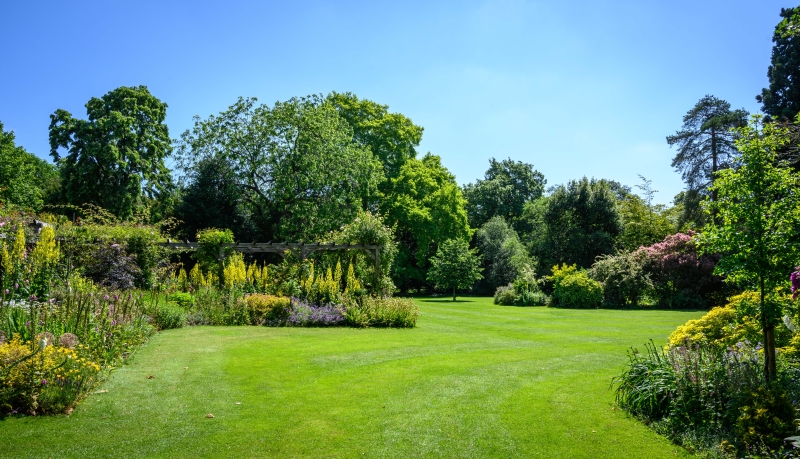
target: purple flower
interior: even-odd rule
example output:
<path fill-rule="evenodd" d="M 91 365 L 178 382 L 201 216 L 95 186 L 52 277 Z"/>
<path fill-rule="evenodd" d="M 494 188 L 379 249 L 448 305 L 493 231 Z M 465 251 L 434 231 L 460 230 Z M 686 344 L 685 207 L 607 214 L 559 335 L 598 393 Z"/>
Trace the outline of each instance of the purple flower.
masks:
<path fill-rule="evenodd" d="M 42 379 L 42 385 L 46 385 L 47 384 L 47 380 L 46 379 Z"/>
<path fill-rule="evenodd" d="M 30 295 L 29 299 L 32 301 L 37 301 L 38 299 L 35 294 L 34 296 L 33 294 L 31 295 Z"/>
<path fill-rule="evenodd" d="M 791 285 L 792 298 L 795 299 L 800 295 L 800 267 L 795 267 L 795 271 L 791 273 L 790 277 Z"/>
<path fill-rule="evenodd" d="M 104 300 L 109 300 L 109 296 L 108 295 L 104 295 Z"/>
<path fill-rule="evenodd" d="M 19 284 L 17 283 L 15 283 L 14 286 L 15 289 L 18 289 L 19 288 Z"/>

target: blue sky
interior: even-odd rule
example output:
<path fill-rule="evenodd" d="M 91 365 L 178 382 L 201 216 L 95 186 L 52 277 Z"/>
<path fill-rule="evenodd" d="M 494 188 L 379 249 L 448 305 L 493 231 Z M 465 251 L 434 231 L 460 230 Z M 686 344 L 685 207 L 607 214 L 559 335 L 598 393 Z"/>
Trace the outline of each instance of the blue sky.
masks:
<path fill-rule="evenodd" d="M 483 177 L 490 157 L 516 159 L 534 164 L 552 185 L 585 176 L 613 179 L 632 186 L 640 173 L 653 181 L 657 202 L 667 203 L 684 187 L 679 175 L 669 167 L 673 153 L 664 138 L 680 128 L 682 115 L 708 93 L 754 113 L 760 108 L 754 98 L 767 83 L 772 33 L 781 7 L 797 6 L 772 0 L 730 1 L 503 1 L 405 2 L 202 2 L 5 2 L 0 8 L 0 119 L 27 150 L 48 158 L 48 116 L 60 107 L 84 118 L 86 101 L 121 86 L 144 85 L 169 106 L 167 122 L 173 139 L 191 126 L 194 114 L 204 117 L 225 109 L 240 96 L 253 96 L 267 104 L 297 96 L 343 90 L 387 105 L 426 128 L 419 151 L 437 153 L 462 185 Z"/>

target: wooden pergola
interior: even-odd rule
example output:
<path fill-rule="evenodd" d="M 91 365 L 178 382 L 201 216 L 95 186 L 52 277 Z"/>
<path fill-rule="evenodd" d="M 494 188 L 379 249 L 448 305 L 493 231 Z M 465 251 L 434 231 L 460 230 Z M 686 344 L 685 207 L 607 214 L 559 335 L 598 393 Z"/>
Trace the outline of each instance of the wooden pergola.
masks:
<path fill-rule="evenodd" d="M 312 243 L 291 243 L 287 242 L 279 243 L 268 242 L 264 243 L 253 242 L 245 243 L 228 243 L 220 245 L 218 257 L 223 260 L 226 249 L 244 253 L 276 253 L 284 257 L 288 251 L 300 260 L 306 260 L 313 252 L 326 251 L 349 250 L 359 250 L 367 254 L 374 263 L 376 279 L 380 279 L 381 274 L 380 261 L 380 245 L 360 244 Z M 168 242 L 160 243 L 160 246 L 172 249 L 195 249 L 199 248 L 199 243 L 186 241 L 182 242 L 174 242 L 168 238 Z"/>

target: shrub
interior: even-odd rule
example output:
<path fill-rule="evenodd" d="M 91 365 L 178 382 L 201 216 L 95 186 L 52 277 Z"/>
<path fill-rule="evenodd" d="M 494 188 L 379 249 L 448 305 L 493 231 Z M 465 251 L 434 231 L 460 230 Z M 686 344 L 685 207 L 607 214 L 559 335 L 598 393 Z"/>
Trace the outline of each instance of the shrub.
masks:
<path fill-rule="evenodd" d="M 227 229 L 208 228 L 197 232 L 198 249 L 193 254 L 200 264 L 203 271 L 214 273 L 219 280 L 223 278 L 221 259 L 219 258 L 223 244 L 234 243 L 234 238 L 233 233 Z M 230 250 L 222 250 L 223 260 L 230 252 Z"/>
<path fill-rule="evenodd" d="M 603 288 L 605 306 L 616 307 L 631 305 L 636 307 L 640 302 L 642 297 L 653 291 L 653 286 L 645 267 L 647 260 L 643 252 L 637 252 L 614 255 L 608 255 L 599 257 L 587 274 L 592 278 L 600 282 Z"/>
<path fill-rule="evenodd" d="M 74 350 L 48 345 L 44 347 L 32 342 L 25 342 L 18 336 L 0 346 L 0 412 L 39 414 L 61 413 L 76 403 L 92 385 L 101 366 Z"/>
<path fill-rule="evenodd" d="M 289 324 L 295 326 L 331 326 L 344 324 L 346 320 L 344 309 L 341 305 L 336 305 L 331 303 L 319 305 L 295 298 L 292 298 L 292 309 L 288 319 Z"/>
<path fill-rule="evenodd" d="M 254 325 L 278 325 L 285 324 L 291 313 L 291 299 L 287 297 L 276 296 L 264 294 L 255 294 L 245 297 L 245 302 L 250 315 L 250 323 Z"/>
<path fill-rule="evenodd" d="M 194 304 L 194 297 L 190 293 L 182 292 L 175 292 L 168 295 L 168 300 L 175 303 L 182 308 L 186 310 L 190 309 Z"/>
<path fill-rule="evenodd" d="M 516 300 L 516 292 L 512 283 L 506 286 L 502 286 L 498 287 L 494 295 L 494 304 L 503 305 L 514 305 Z"/>
<path fill-rule="evenodd" d="M 179 328 L 183 327 L 186 322 L 186 312 L 178 306 L 171 303 L 167 303 L 156 306 L 153 316 L 154 323 L 159 330 L 163 330 Z"/>
<path fill-rule="evenodd" d="M 727 306 L 714 308 L 705 315 L 699 319 L 689 321 L 675 330 L 668 339 L 669 345 L 678 346 L 683 344 L 688 340 L 694 343 L 708 345 L 715 348 L 722 349 L 735 345 L 740 342 L 758 343 L 763 340 L 761 326 L 758 313 L 760 293 L 751 291 L 746 291 L 730 298 Z M 794 344 L 800 344 L 800 340 L 795 340 L 792 330 L 784 322 L 776 324 L 775 328 L 776 346 L 790 355 L 796 355 L 800 349 Z M 793 309 L 780 303 L 788 300 L 785 296 L 775 292 L 768 300 L 779 303 L 787 312 Z M 787 315 L 786 321 L 793 326 L 791 316 Z"/>
<path fill-rule="evenodd" d="M 357 327 L 380 327 L 411 328 L 415 326 L 419 312 L 418 307 L 411 298 L 383 297 L 364 297 L 357 300 L 345 301 L 345 314 L 349 325 Z"/>
<path fill-rule="evenodd" d="M 121 246 L 115 243 L 111 244 L 104 243 L 100 243 L 92 253 L 85 266 L 84 275 L 98 285 L 114 290 L 133 288 L 136 278 L 141 274 L 137 266 L 133 257 L 127 255 Z"/>
<path fill-rule="evenodd" d="M 240 292 L 232 291 L 221 291 L 214 288 L 209 288 L 198 291 L 195 295 L 195 304 L 188 317 L 193 324 L 222 325 L 246 325 L 250 324 L 250 314 L 244 299 Z"/>
<path fill-rule="evenodd" d="M 787 393 L 779 384 L 769 384 L 771 385 L 757 387 L 742 394 L 742 399 L 738 417 L 736 421 L 735 432 L 738 440 L 747 448 L 763 445 L 777 449 L 785 444 L 783 440 L 796 432 L 794 419 L 795 411 Z"/>
<path fill-rule="evenodd" d="M 525 290 L 520 293 L 516 298 L 514 304 L 518 306 L 544 306 L 548 304 L 548 300 L 547 295 L 540 291 L 533 291 Z"/>
<path fill-rule="evenodd" d="M 530 289 L 518 288 L 516 282 L 507 286 L 502 286 L 497 289 L 494 296 L 494 303 L 500 305 L 531 306 L 543 306 L 547 304 L 547 295 L 540 291 Z"/>
<path fill-rule="evenodd" d="M 552 305 L 567 308 L 595 308 L 601 306 L 603 299 L 603 291 L 600 283 L 592 279 L 590 279 L 585 271 L 578 271 L 575 265 L 571 266 L 564 265 L 562 269 L 555 265 L 553 269 L 553 275 L 549 277 L 553 281 L 554 287 L 552 298 Z"/>
<path fill-rule="evenodd" d="M 645 271 L 650 276 L 659 305 L 672 308 L 705 307 L 719 295 L 724 289 L 722 278 L 714 274 L 714 269 L 721 256 L 717 255 L 706 255 L 698 256 L 697 248 L 693 240 L 694 232 L 690 231 L 685 234 L 681 233 L 666 237 L 663 241 L 637 250 L 646 258 Z"/>

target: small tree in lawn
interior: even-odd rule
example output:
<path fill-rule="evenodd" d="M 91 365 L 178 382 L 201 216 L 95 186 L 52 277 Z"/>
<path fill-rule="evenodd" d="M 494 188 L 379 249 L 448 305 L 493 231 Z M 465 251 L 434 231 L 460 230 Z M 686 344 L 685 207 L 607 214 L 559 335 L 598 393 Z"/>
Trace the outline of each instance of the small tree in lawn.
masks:
<path fill-rule="evenodd" d="M 453 289 L 453 301 L 456 301 L 456 289 L 461 288 L 468 288 L 476 281 L 482 279 L 481 256 L 477 254 L 477 249 L 469 249 L 468 243 L 459 239 L 450 239 L 441 244 L 436 253 L 431 259 L 431 267 L 428 272 L 428 280 L 434 283 L 436 288 L 448 290 Z"/>
<path fill-rule="evenodd" d="M 715 201 L 706 201 L 707 209 L 718 214 L 718 221 L 710 221 L 698 237 L 700 250 L 705 253 L 721 253 L 722 257 L 714 272 L 726 276 L 727 281 L 760 292 L 760 317 L 763 334 L 765 357 L 765 375 L 767 380 L 774 380 L 776 372 L 774 327 L 780 316 L 779 308 L 771 294 L 785 279 L 798 255 L 797 238 L 800 234 L 800 195 L 800 176 L 786 167 L 776 166 L 776 152 L 787 140 L 786 130 L 769 123 L 759 129 L 760 117 L 754 115 L 749 126 L 738 129 L 739 138 L 735 143 L 741 154 L 733 168 L 719 171 L 712 188 L 719 198 Z"/>

